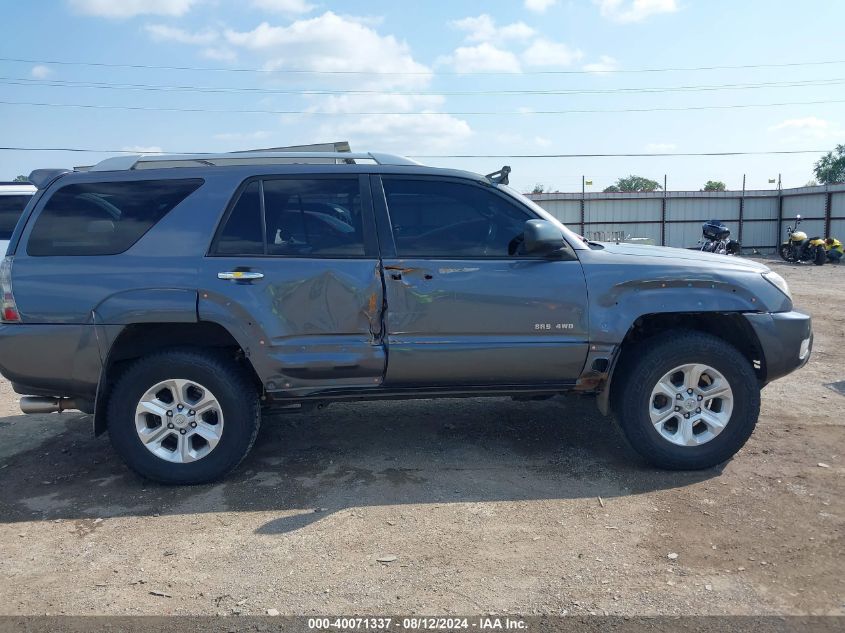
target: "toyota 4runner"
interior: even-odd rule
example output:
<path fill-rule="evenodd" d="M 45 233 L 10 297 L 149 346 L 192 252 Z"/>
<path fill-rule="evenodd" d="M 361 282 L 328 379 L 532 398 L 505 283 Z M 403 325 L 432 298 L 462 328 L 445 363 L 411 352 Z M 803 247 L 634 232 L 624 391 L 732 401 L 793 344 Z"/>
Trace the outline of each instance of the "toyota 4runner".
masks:
<path fill-rule="evenodd" d="M 761 387 L 807 363 L 812 345 L 811 318 L 794 310 L 785 280 L 765 266 L 738 258 L 670 248 L 587 242 L 507 185 L 508 168 L 489 176 L 423 166 L 404 158 L 382 154 L 239 153 L 219 155 L 141 156 L 110 158 L 85 171 L 38 170 L 29 177 L 38 189 L 15 228 L 0 274 L 3 324 L 0 328 L 0 370 L 20 395 L 24 413 L 43 413 L 75 408 L 93 415 L 94 433 L 108 432 L 115 450 L 135 472 L 160 482 L 190 484 L 218 479 L 239 464 L 256 439 L 262 412 L 365 399 L 494 396 L 535 399 L 570 391 L 593 393 L 603 414 L 613 412 L 630 444 L 651 464 L 669 469 L 700 469 L 725 461 L 743 446 L 758 421 Z"/>

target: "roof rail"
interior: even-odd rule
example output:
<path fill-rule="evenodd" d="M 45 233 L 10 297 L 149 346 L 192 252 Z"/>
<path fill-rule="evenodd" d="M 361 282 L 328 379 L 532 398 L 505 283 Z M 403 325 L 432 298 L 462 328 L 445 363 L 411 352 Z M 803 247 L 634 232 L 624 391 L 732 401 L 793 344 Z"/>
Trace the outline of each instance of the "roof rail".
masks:
<path fill-rule="evenodd" d="M 115 171 L 180 167 L 289 164 L 336 164 L 353 163 L 357 160 L 372 161 L 379 165 L 419 165 L 417 162 L 405 157 L 389 154 L 373 152 L 358 153 L 348 152 L 276 152 L 251 151 L 215 154 L 144 154 L 120 156 L 106 159 L 90 167 L 87 171 Z"/>

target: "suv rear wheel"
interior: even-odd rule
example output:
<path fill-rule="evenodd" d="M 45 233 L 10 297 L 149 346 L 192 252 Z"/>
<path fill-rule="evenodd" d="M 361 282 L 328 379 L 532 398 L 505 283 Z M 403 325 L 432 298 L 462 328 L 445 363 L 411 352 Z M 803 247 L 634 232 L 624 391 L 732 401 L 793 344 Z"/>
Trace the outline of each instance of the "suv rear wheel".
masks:
<path fill-rule="evenodd" d="M 163 351 L 140 359 L 132 364 L 119 379 L 110 396 L 108 412 L 108 427 L 112 444 L 130 468 L 146 478 L 169 484 L 196 484 L 210 482 L 223 476 L 237 466 L 250 450 L 259 429 L 260 411 L 257 390 L 243 370 L 234 362 L 221 354 L 187 349 Z"/>
<path fill-rule="evenodd" d="M 615 401 L 615 409 L 621 428 L 633 448 L 655 466 L 670 469 L 703 469 L 722 463 L 734 455 L 745 443 L 753 431 L 759 414 L 760 396 L 757 378 L 748 360 L 735 348 L 723 340 L 708 334 L 691 331 L 676 331 L 643 341 L 636 350 L 629 350 L 621 367 L 624 383 Z"/>

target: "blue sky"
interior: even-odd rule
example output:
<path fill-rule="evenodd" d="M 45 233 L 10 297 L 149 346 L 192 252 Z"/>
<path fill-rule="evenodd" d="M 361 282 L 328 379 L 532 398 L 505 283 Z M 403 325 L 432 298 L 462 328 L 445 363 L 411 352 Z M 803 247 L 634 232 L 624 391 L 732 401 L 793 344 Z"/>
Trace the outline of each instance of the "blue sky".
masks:
<path fill-rule="evenodd" d="M 354 148 L 397 152 L 411 155 L 688 152 L 830 149 L 845 141 L 845 63 L 672 72 L 619 72 L 639 69 L 788 64 L 845 60 L 845 3 L 676 0 L 520 0 L 477 2 L 266 0 L 67 0 L 5 3 L 0 31 L 0 58 L 195 68 L 180 70 L 0 61 L 1 102 L 98 105 L 98 109 L 0 104 L 1 146 L 198 151 L 220 151 L 350 139 Z M 806 184 L 817 154 L 771 156 L 542 159 L 428 158 L 422 162 L 488 172 L 508 162 L 513 168 L 512 183 L 525 190 L 540 182 L 553 190 L 578 190 L 584 174 L 598 191 L 618 177 L 634 172 L 661 181 L 668 174 L 669 189 L 698 189 L 710 178 L 738 188 L 746 172 L 749 188 L 769 188 L 768 179 L 782 173 L 784 187 Z M 69 166 L 94 162 L 108 155 L 0 151 L 0 180 L 44 166 Z M 839 100 L 843 102 L 738 109 L 540 114 L 535 111 L 674 108 Z M 246 72 L 242 69 L 324 71 L 316 73 Z M 154 108 L 217 110 L 213 112 L 159 111 Z M 727 84 L 754 87 L 700 90 Z M 170 87 L 166 89 L 129 89 L 128 85 Z M 582 91 L 572 94 L 540 94 L 536 91 Z M 302 89 L 335 93 L 301 95 Z M 110 109 L 103 106 L 150 108 L 145 110 Z"/>

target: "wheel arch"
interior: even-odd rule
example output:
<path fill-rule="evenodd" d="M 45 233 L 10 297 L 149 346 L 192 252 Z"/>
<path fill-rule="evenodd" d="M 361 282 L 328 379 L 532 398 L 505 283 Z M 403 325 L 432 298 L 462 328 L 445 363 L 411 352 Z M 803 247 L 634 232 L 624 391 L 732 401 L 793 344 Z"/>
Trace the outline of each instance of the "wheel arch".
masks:
<path fill-rule="evenodd" d="M 739 312 L 703 312 L 699 313 L 649 313 L 638 317 L 630 327 L 621 343 L 617 346 L 607 371 L 607 376 L 602 389 L 597 396 L 597 404 L 601 412 L 606 415 L 611 412 L 613 405 L 614 389 L 618 389 L 626 367 L 626 361 L 634 357 L 635 349 L 650 338 L 671 330 L 681 330 L 703 332 L 717 337 L 732 345 L 749 361 L 761 385 L 766 381 L 765 355 L 757 335 L 748 320 Z"/>
<path fill-rule="evenodd" d="M 100 375 L 95 401 L 93 427 L 94 435 L 101 435 L 107 428 L 107 419 L 106 410 L 109 396 L 116 380 L 123 368 L 136 359 L 164 349 L 176 347 L 191 347 L 201 349 L 216 349 L 224 352 L 246 369 L 260 394 L 263 390 L 262 384 L 251 362 L 234 336 L 222 325 L 209 321 L 195 322 L 150 322 L 129 324 L 118 328 L 106 355 Z"/>

